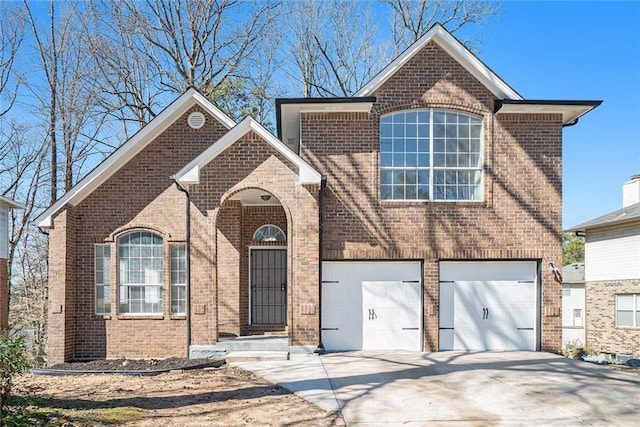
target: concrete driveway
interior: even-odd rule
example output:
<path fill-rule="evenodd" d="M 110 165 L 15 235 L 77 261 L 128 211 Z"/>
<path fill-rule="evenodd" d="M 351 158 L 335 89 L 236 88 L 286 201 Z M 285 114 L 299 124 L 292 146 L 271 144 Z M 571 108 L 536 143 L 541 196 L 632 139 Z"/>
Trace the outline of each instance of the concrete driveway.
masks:
<path fill-rule="evenodd" d="M 345 421 L 349 425 L 407 424 L 412 425 L 533 425 L 638 425 L 640 421 L 640 376 L 565 358 L 548 353 L 530 352 L 486 352 L 472 353 L 452 352 L 430 353 L 402 352 L 350 352 L 323 355 L 321 360 Z"/>

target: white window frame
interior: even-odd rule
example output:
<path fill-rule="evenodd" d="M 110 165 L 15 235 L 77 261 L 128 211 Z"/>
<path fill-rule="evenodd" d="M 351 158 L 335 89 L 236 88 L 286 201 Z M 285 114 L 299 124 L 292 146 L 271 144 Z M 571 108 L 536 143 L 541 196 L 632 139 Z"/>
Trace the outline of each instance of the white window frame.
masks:
<path fill-rule="evenodd" d="M 382 202 L 481 202 L 484 198 L 484 174 L 483 170 L 484 162 L 484 140 L 483 117 L 461 111 L 442 109 L 411 109 L 391 112 L 380 117 L 380 136 L 379 140 L 380 158 L 379 169 L 380 173 L 379 182 L 379 197 Z M 435 152 L 434 117 L 436 113 L 454 114 L 478 121 L 472 125 L 479 127 L 479 136 L 471 138 L 471 132 L 467 138 L 469 143 L 477 141 L 478 145 L 478 151 L 447 153 L 438 151 L 438 155 L 443 154 L 446 159 L 446 154 L 455 155 L 457 162 L 466 154 L 471 160 L 470 154 L 478 154 L 477 166 L 436 166 L 434 160 Z M 390 140 L 393 147 L 395 135 L 383 138 L 383 119 L 390 117 L 393 122 L 393 117 L 407 113 L 416 113 L 416 117 L 428 113 L 428 124 L 416 119 L 416 166 L 388 166 L 383 158 L 384 154 L 395 156 L 395 152 L 383 151 L 383 140 Z M 394 185 L 388 184 L 383 184 L 383 174 L 387 171 L 416 171 L 416 192 L 417 198 L 406 198 L 393 198 Z M 459 177 L 458 172 L 468 172 L 468 181 L 480 177 L 473 184 L 461 183 L 449 184 L 456 189 L 456 193 L 462 188 L 466 187 L 470 198 L 447 198 L 447 191 L 445 182 L 444 198 L 435 198 L 435 172 L 444 172 L 444 180 L 446 181 L 447 172 L 456 172 L 456 182 Z M 428 184 L 429 194 L 428 198 L 419 198 L 419 171 L 428 172 Z M 429 157 L 428 166 L 420 165 L 421 158 L 420 139 L 428 139 Z M 429 133 L 427 137 L 420 138 L 421 125 L 428 125 Z M 391 198 L 383 198 L 383 190 L 385 186 L 391 188 Z M 456 125 L 456 134 L 460 129 L 460 125 Z M 456 135 L 456 149 L 459 139 Z M 442 137 L 442 138 L 446 146 L 446 137 Z M 407 154 L 406 147 L 402 153 Z M 398 124 L 404 123 L 406 128 L 406 121 Z M 471 198 L 472 192 L 475 197 Z M 391 123 L 392 128 L 395 123 Z"/>
<path fill-rule="evenodd" d="M 187 267 L 186 244 L 182 243 L 180 244 L 170 244 L 170 314 L 175 315 L 186 315 L 186 297 L 187 275 L 186 271 Z M 182 292 L 182 297 L 177 297 L 177 293 L 181 290 Z M 173 251 L 180 249 L 181 253 L 177 254 Z M 181 305 L 182 307 L 178 309 Z"/>
<path fill-rule="evenodd" d="M 165 242 L 161 236 L 151 231 L 143 230 L 137 230 L 119 236 L 116 243 L 118 263 L 118 313 L 129 316 L 148 315 L 164 315 L 164 250 Z M 161 239 L 160 245 L 153 243 L 149 244 L 139 243 L 133 247 L 137 246 L 139 255 L 129 254 L 123 258 L 124 237 L 130 238 L 135 234 L 140 234 L 141 240 L 144 235 L 150 235 L 152 243 L 155 236 Z M 159 308 L 155 311 L 133 311 L 131 293 L 136 290 L 140 290 L 141 298 L 136 300 L 139 305 L 144 297 L 142 304 L 156 304 Z M 138 280 L 130 280 L 123 270 L 125 262 L 138 261 L 140 265 L 136 268 L 127 267 L 126 274 L 138 273 Z M 151 256 L 143 256 L 142 251 L 144 245 L 150 246 Z M 152 265 L 148 271 L 143 268 L 144 259 L 149 259 Z M 150 282 L 148 277 L 155 273 L 156 278 L 155 282 Z M 155 260 L 159 260 L 159 271 L 153 264 Z M 141 275 L 144 271 L 145 278 L 141 281 Z M 159 246 L 159 255 L 155 249 Z M 127 244 L 128 251 L 132 246 Z"/>
<path fill-rule="evenodd" d="M 96 315 L 111 315 L 111 282 L 110 278 L 111 266 L 111 244 L 94 244 L 94 275 L 95 295 L 94 302 Z M 103 297 L 102 300 L 98 298 L 99 291 L 100 289 Z"/>
<path fill-rule="evenodd" d="M 640 328 L 640 294 L 626 293 L 622 293 L 620 294 L 616 294 L 616 302 L 615 323 L 617 327 L 634 328 Z M 619 311 L 629 312 L 629 310 L 632 314 L 632 323 L 631 325 L 619 323 Z M 628 309 L 620 310 L 620 304 L 619 297 L 631 297 L 633 302 L 631 311 Z"/>

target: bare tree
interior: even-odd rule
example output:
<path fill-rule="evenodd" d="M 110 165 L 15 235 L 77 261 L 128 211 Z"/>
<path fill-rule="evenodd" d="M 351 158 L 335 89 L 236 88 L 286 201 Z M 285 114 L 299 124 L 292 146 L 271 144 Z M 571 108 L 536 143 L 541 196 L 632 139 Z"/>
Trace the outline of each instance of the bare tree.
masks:
<path fill-rule="evenodd" d="M 20 78 L 14 75 L 14 63 L 23 40 L 24 36 L 24 22 L 18 8 L 9 3 L 0 3 L 0 16 L 3 16 L 3 21 L 0 25 L 0 117 L 4 116 L 12 107 L 16 99 Z"/>
<path fill-rule="evenodd" d="M 354 0 L 302 0 L 289 3 L 288 24 L 291 37 L 288 49 L 285 53 L 290 59 L 296 72 L 290 76 L 301 84 L 303 96 L 350 96 L 374 76 L 389 60 L 418 39 L 436 22 L 440 22 L 452 33 L 470 23 L 482 24 L 488 15 L 496 13 L 498 4 L 475 0 L 381 0 L 389 9 L 391 37 L 385 38 L 377 24 L 383 11 L 373 3 Z"/>
<path fill-rule="evenodd" d="M 325 14 L 325 10 L 320 3 L 313 0 L 301 0 L 289 3 L 288 17 L 288 31 L 291 37 L 284 55 L 289 58 L 297 69 L 297 73 L 290 73 L 290 77 L 301 82 L 302 93 L 305 98 L 314 96 L 318 93 L 317 86 L 319 86 L 316 71 L 321 60 L 320 52 L 316 48 L 316 36 L 321 33 Z"/>
<path fill-rule="evenodd" d="M 46 294 L 47 272 L 46 237 L 37 232 L 35 226 L 31 223 L 34 214 L 42 209 L 41 190 L 44 184 L 43 173 L 48 151 L 45 143 L 35 143 L 31 128 L 25 124 L 20 124 L 14 121 L 2 121 L 0 125 L 0 186 L 3 190 L 1 194 L 24 205 L 25 209 L 11 211 L 9 229 L 8 273 L 10 278 L 10 323 L 13 329 L 33 331 L 33 343 L 35 348 L 42 349 L 46 319 Z"/>
<path fill-rule="evenodd" d="M 499 3 L 480 0 L 382 0 L 392 9 L 392 33 L 394 48 L 394 56 L 417 40 L 437 22 L 446 27 L 453 34 L 468 24 L 483 24 L 488 17 L 497 13 Z"/>
<path fill-rule="evenodd" d="M 46 139 L 50 145 L 50 161 L 51 203 L 57 198 L 58 188 L 59 163 L 58 156 L 62 153 L 61 165 L 65 192 L 75 184 L 75 177 L 81 172 L 88 157 L 103 154 L 97 147 L 101 145 L 100 132 L 106 118 L 97 110 L 94 81 L 89 77 L 94 69 L 93 57 L 87 54 L 88 48 L 83 26 L 78 23 L 78 3 L 63 3 L 67 7 L 58 13 L 55 1 L 50 1 L 46 18 L 47 22 L 42 24 L 36 19 L 27 1 L 24 2 L 37 52 L 41 60 L 41 68 L 45 78 L 46 90 L 43 91 L 33 82 L 32 92 L 46 113 L 48 121 Z"/>
<path fill-rule="evenodd" d="M 297 73 L 291 77 L 301 83 L 304 97 L 323 96 L 350 96 L 382 67 L 388 56 L 388 43 L 375 41 L 378 31 L 371 4 L 354 0 L 335 0 L 325 1 L 307 0 L 289 3 L 288 24 L 291 38 L 285 54 L 293 64 Z"/>
<path fill-rule="evenodd" d="M 23 0 L 28 15 L 30 27 L 39 52 L 43 70 L 49 90 L 47 138 L 50 145 L 50 200 L 52 204 L 57 198 L 57 189 L 58 185 L 57 181 L 58 169 L 57 150 L 58 150 L 56 133 L 57 121 L 58 67 L 58 52 L 56 42 L 55 13 L 55 4 L 53 0 L 50 0 L 49 7 L 49 14 L 50 22 L 47 30 L 40 31 L 27 1 Z"/>
<path fill-rule="evenodd" d="M 152 52 L 153 48 L 138 31 L 135 15 L 129 12 L 129 7 L 119 0 L 93 0 L 86 5 L 86 9 L 81 17 L 89 51 L 93 58 L 96 72 L 91 75 L 97 88 L 96 94 L 105 117 L 118 122 L 125 138 L 155 117 L 162 105 L 161 96 L 162 90 L 156 80 L 158 71 L 154 69 L 154 64 L 147 59 L 154 56 Z"/>
<path fill-rule="evenodd" d="M 46 236 L 40 233 L 32 225 L 23 237 L 20 244 L 15 253 L 13 277 L 10 293 L 11 309 L 9 313 L 10 324 L 14 331 L 18 331 L 26 336 L 32 351 L 37 365 L 44 364 L 44 351 L 46 340 L 48 286 L 47 273 L 47 250 L 48 240 Z"/>
<path fill-rule="evenodd" d="M 131 16 L 134 30 L 144 39 L 144 44 L 153 47 L 140 52 L 153 67 L 160 88 L 171 93 L 181 93 L 189 87 L 195 87 L 208 97 L 214 95 L 231 82 L 242 77 L 239 72 L 244 63 L 256 53 L 259 42 L 279 12 L 279 3 L 269 2 L 230 0 L 206 0 L 194 2 L 183 0 L 148 0 L 141 2 L 134 0 L 123 0 L 127 14 Z"/>

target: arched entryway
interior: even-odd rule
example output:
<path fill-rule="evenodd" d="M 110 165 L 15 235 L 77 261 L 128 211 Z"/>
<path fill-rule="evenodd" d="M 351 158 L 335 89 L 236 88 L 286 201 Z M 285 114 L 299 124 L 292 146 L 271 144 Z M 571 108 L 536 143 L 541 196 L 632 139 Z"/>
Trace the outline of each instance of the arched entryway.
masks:
<path fill-rule="evenodd" d="M 221 206 L 216 222 L 218 276 L 217 281 L 218 319 L 218 337 L 225 337 L 261 334 L 267 332 L 287 334 L 289 311 L 289 253 L 288 249 L 289 221 L 286 210 L 276 195 L 271 192 L 258 188 L 249 188 L 234 193 L 225 199 Z"/>

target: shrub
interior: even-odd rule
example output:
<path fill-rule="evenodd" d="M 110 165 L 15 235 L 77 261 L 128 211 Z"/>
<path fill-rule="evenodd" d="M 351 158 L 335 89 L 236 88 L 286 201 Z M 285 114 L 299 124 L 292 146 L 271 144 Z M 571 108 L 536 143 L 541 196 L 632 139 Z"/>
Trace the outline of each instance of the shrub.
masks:
<path fill-rule="evenodd" d="M 0 425 L 3 425 L 5 404 L 10 394 L 14 377 L 24 372 L 29 366 L 27 355 L 22 337 L 12 337 L 2 333 L 0 336 Z"/>

